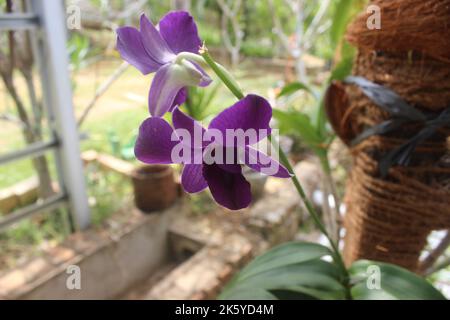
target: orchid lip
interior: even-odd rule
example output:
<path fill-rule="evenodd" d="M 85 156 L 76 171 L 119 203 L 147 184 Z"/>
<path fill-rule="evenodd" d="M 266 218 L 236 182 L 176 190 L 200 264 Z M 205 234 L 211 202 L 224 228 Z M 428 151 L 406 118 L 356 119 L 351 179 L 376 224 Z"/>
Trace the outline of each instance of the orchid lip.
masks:
<path fill-rule="evenodd" d="M 201 73 L 190 61 L 186 60 L 182 60 L 181 64 L 186 70 L 192 78 L 192 79 L 196 79 L 198 82 L 199 84 L 202 79 L 203 75 Z"/>

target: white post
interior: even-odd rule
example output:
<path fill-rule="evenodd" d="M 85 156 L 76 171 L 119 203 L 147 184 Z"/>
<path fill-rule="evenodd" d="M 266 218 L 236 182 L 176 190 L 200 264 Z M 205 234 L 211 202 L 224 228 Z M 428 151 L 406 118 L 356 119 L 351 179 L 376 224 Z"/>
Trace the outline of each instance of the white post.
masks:
<path fill-rule="evenodd" d="M 71 82 L 69 75 L 69 63 L 67 47 L 67 35 L 64 2 L 63 0 L 32 0 L 31 4 L 34 12 L 39 16 L 41 28 L 40 33 L 41 37 L 37 46 L 37 61 L 41 70 L 43 81 L 43 92 L 52 127 L 58 145 L 56 154 L 57 158 L 58 173 L 60 176 L 61 186 L 68 195 L 69 208 L 78 228 L 83 230 L 90 225 L 90 214 L 83 171 L 83 166 L 80 154 L 79 138 L 72 100 Z"/>

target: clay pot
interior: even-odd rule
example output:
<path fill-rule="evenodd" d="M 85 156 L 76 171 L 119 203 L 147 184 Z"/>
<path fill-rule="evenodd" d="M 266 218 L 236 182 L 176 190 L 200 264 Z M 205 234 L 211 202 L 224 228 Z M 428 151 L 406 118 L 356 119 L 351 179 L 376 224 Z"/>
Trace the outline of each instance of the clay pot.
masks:
<path fill-rule="evenodd" d="M 134 192 L 135 204 L 137 208 L 146 213 L 165 209 L 171 206 L 175 202 L 178 195 L 178 188 L 174 178 L 173 170 L 170 166 L 162 165 L 148 165 L 139 167 L 132 172 L 132 180 Z"/>

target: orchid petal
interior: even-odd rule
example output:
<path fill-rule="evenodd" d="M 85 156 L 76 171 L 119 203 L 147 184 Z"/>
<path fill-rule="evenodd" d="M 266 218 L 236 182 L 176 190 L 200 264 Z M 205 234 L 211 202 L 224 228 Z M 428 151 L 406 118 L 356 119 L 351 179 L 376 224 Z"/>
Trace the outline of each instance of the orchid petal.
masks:
<path fill-rule="evenodd" d="M 152 164 L 169 164 L 173 163 L 171 155 L 172 150 L 180 141 L 172 141 L 173 128 L 162 118 L 151 117 L 146 119 L 140 126 L 137 140 L 135 146 L 135 152 L 136 158 L 145 163 Z"/>
<path fill-rule="evenodd" d="M 204 159 L 209 158 L 210 153 L 214 152 L 216 158 L 210 160 L 216 160 L 215 164 L 221 168 L 221 169 L 231 173 L 242 173 L 242 167 L 239 161 L 239 156 L 237 148 L 227 148 L 220 144 L 215 143 L 211 143 L 205 148 L 204 153 Z M 221 152 L 222 154 L 220 157 L 216 152 Z"/>
<path fill-rule="evenodd" d="M 206 72 L 205 72 L 203 68 L 196 63 L 195 62 L 191 62 L 202 75 L 202 77 L 200 83 L 199 82 L 198 86 L 203 87 L 205 87 L 209 85 L 212 81 L 212 80 Z"/>
<path fill-rule="evenodd" d="M 192 64 L 184 60 L 182 64 L 172 63 L 166 64 L 157 71 L 152 83 L 149 94 L 149 110 L 152 116 L 161 117 L 168 111 L 172 109 L 178 94 L 180 90 L 186 86 L 198 85 L 200 83 L 203 76 Z"/>
<path fill-rule="evenodd" d="M 174 53 L 187 52 L 197 53 L 201 45 L 201 41 L 199 37 L 196 25 L 192 17 L 187 12 L 181 11 L 177 11 L 169 13 L 163 17 L 159 23 L 159 30 L 161 35 Z"/>
<path fill-rule="evenodd" d="M 183 142 L 188 144 L 192 148 L 202 148 L 209 144 L 203 141 L 203 137 L 206 131 L 199 123 L 192 118 L 180 111 L 177 107 L 172 114 L 172 119 L 173 125 L 176 130 L 181 129 L 187 130 L 189 133 L 191 138 L 189 142 L 183 140 Z"/>
<path fill-rule="evenodd" d="M 212 81 L 212 80 L 206 72 L 196 63 L 189 60 L 183 60 L 182 63 L 183 66 L 185 71 L 188 76 L 189 81 L 190 85 L 197 85 L 201 87 L 205 87 L 209 85 Z"/>
<path fill-rule="evenodd" d="M 122 27 L 117 29 L 117 49 L 123 59 L 135 67 L 145 75 L 156 71 L 161 65 L 151 58 L 146 51 L 142 42 L 141 36 L 138 30 L 134 28 L 130 27 Z"/>
<path fill-rule="evenodd" d="M 186 101 L 187 97 L 187 90 L 186 88 L 182 88 L 177 94 L 175 98 L 171 108 L 170 107 L 169 112 L 172 112 L 175 108 L 176 106 L 180 106 Z"/>
<path fill-rule="evenodd" d="M 223 170 L 232 173 L 241 173 L 242 171 L 242 166 L 238 164 L 218 164 L 218 166 Z"/>
<path fill-rule="evenodd" d="M 239 210 L 248 207 L 251 202 L 251 190 L 250 185 L 246 180 L 242 173 L 231 173 L 222 169 L 218 166 L 213 164 L 214 165 L 203 165 L 203 176 L 207 182 L 212 195 L 217 203 L 231 210 Z"/>
<path fill-rule="evenodd" d="M 202 169 L 203 165 L 201 164 L 185 164 L 182 172 L 181 183 L 185 191 L 189 193 L 195 193 L 199 192 L 203 190 L 208 186 L 206 181 L 203 177 Z"/>
<path fill-rule="evenodd" d="M 140 32 L 142 40 L 143 45 L 146 51 L 151 58 L 157 62 L 162 65 L 172 61 L 175 57 L 174 53 L 170 49 L 166 42 L 155 27 L 145 15 L 146 14 L 142 14 L 140 20 Z"/>
<path fill-rule="evenodd" d="M 242 139 L 246 141 L 240 141 L 235 138 L 234 141 L 226 141 L 223 143 L 227 146 L 242 147 L 245 145 L 256 143 L 271 133 L 271 129 L 269 125 L 272 115 L 272 109 L 269 103 L 262 97 L 255 95 L 248 95 L 232 106 L 223 111 L 211 121 L 209 129 L 215 129 L 220 130 L 225 137 L 227 137 L 227 129 L 237 133 L 240 128 L 245 134 L 254 132 L 252 139 Z"/>
<path fill-rule="evenodd" d="M 289 178 L 292 176 L 287 169 L 277 161 L 264 153 L 246 145 L 244 154 L 240 154 L 240 160 L 246 164 L 250 168 L 263 174 L 280 178 Z"/>
<path fill-rule="evenodd" d="M 149 98 L 148 102 L 150 114 L 155 117 L 159 117 L 163 116 L 166 112 L 170 110 L 174 104 L 175 99 L 177 96 L 179 91 L 184 87 L 171 73 L 171 65 L 167 64 L 159 69 L 156 73 L 153 80 L 149 93 Z"/>

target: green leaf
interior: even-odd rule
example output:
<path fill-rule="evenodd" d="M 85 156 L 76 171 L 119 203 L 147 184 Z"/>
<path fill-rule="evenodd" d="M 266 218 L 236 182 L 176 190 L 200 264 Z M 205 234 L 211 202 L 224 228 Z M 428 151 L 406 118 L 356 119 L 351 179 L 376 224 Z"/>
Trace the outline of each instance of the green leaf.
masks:
<path fill-rule="evenodd" d="M 189 115 L 196 120 L 204 120 L 212 110 L 211 109 L 211 104 L 217 94 L 220 87 L 220 82 L 207 88 L 189 87 L 188 90 L 187 98 L 185 102 L 182 107 L 187 113 Z"/>
<path fill-rule="evenodd" d="M 345 289 L 340 281 L 343 277 L 338 268 L 332 263 L 321 260 L 324 256 L 330 256 L 331 252 L 328 248 L 315 243 L 294 242 L 279 246 L 271 250 L 257 258 L 246 267 L 229 283 L 220 296 L 221 299 L 239 299 L 244 296 L 245 297 L 254 299 L 262 295 L 261 290 L 270 294 L 277 296 L 277 292 L 282 293 L 284 298 L 286 294 L 298 297 L 299 293 L 303 296 L 318 299 L 342 299 L 345 295 Z"/>
<path fill-rule="evenodd" d="M 303 83 L 299 82 L 292 82 L 283 87 L 283 88 L 279 94 L 278 93 L 278 97 L 280 97 L 293 94 L 295 92 L 302 90 L 306 91 L 316 98 L 318 98 L 317 97 L 314 91 L 307 85 Z"/>
<path fill-rule="evenodd" d="M 208 90 L 206 94 L 205 100 L 203 104 L 205 109 L 206 108 L 209 107 L 213 100 L 217 94 L 220 88 L 221 84 L 219 82 L 212 86 L 208 89 Z"/>
<path fill-rule="evenodd" d="M 316 132 L 319 137 L 321 137 L 322 143 L 322 144 L 326 144 L 326 140 L 328 136 L 327 133 L 327 118 L 325 110 L 323 101 L 323 97 L 321 97 L 321 98 L 315 107 L 313 111 L 313 123 L 315 124 Z"/>
<path fill-rule="evenodd" d="M 233 291 L 232 296 L 230 296 L 231 299 L 236 300 L 277 300 L 277 297 L 268 291 L 263 289 L 244 289 L 242 290 L 237 290 Z M 227 299 L 223 297 L 219 297 L 219 299 Z"/>
<path fill-rule="evenodd" d="M 345 79 L 348 75 L 350 75 L 352 70 L 353 64 L 353 56 L 351 56 L 343 59 L 339 62 L 333 70 L 330 77 L 329 82 L 330 83 L 334 80 L 341 80 Z"/>
<path fill-rule="evenodd" d="M 282 133 L 287 134 L 291 133 L 299 135 L 304 141 L 307 144 L 312 148 L 318 148 L 325 141 L 317 134 L 316 130 L 312 124 L 310 118 L 305 114 L 298 111 L 284 111 L 277 109 L 273 109 L 273 117 L 278 120 L 279 129 L 280 129 Z"/>
<path fill-rule="evenodd" d="M 351 292 L 353 298 L 362 300 L 371 299 L 418 300 L 441 300 L 446 298 L 426 280 L 407 270 L 397 266 L 385 263 L 364 260 L 360 260 L 353 263 L 349 270 L 351 277 L 351 283 L 354 283 Z M 376 278 L 376 271 L 379 271 L 380 289 L 369 289 L 369 282 Z M 376 281 L 372 284 L 376 285 Z M 369 267 L 373 268 L 371 271 Z"/>
<path fill-rule="evenodd" d="M 331 289 L 326 289 L 328 290 L 312 288 L 304 286 L 296 286 L 294 287 L 288 287 L 282 290 L 271 290 L 270 292 L 281 299 L 289 299 L 303 300 L 309 298 L 317 299 L 322 300 L 340 300 L 345 299 L 345 291 L 343 287 L 339 287 L 339 290 Z"/>
<path fill-rule="evenodd" d="M 278 126 L 282 134 L 294 134 L 300 137 L 305 144 L 317 155 L 321 157 L 326 153 L 326 149 L 324 147 L 328 141 L 328 137 L 326 133 L 326 120 L 323 115 L 323 122 L 319 122 L 317 128 L 313 126 L 312 122 L 308 115 L 295 110 L 287 111 L 282 111 L 278 109 L 273 109 L 273 117 L 278 120 Z M 316 115 L 316 117 L 322 117 L 321 113 Z M 319 130 L 323 125 L 323 132 Z"/>
<path fill-rule="evenodd" d="M 284 266 L 308 261 L 318 259 L 324 256 L 331 255 L 331 251 L 328 248 L 318 244 L 299 242 L 290 243 L 281 245 L 274 248 L 267 253 L 257 258 L 245 268 L 241 272 L 239 276 L 241 280 L 247 277 L 252 276 L 258 273 Z"/>
<path fill-rule="evenodd" d="M 337 266 L 333 264 L 319 259 L 315 259 L 295 264 L 288 265 L 275 268 L 246 277 L 241 279 L 238 274 L 237 280 L 232 282 L 231 286 L 227 286 L 220 298 L 225 299 L 234 299 L 235 293 L 250 290 L 265 290 L 270 292 L 274 290 L 294 291 L 301 292 L 308 295 L 316 295 L 312 297 L 319 298 L 329 296 L 340 298 L 345 297 L 345 289 L 340 280 L 342 276 Z"/>
<path fill-rule="evenodd" d="M 330 37 L 331 43 L 334 49 L 336 49 L 342 38 L 345 32 L 348 23 L 351 17 L 351 15 L 353 0 L 338 0 L 333 18 L 332 23 L 330 30 Z"/>

